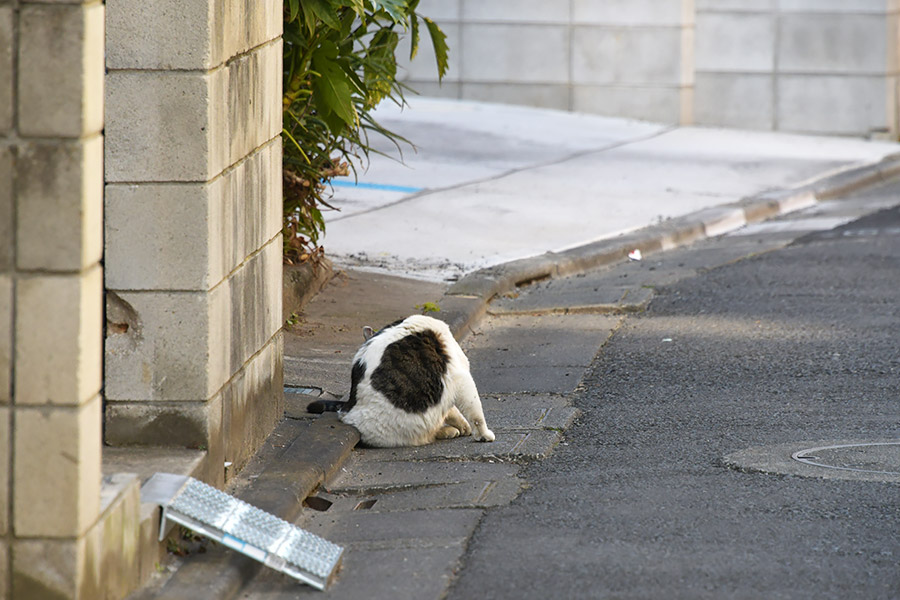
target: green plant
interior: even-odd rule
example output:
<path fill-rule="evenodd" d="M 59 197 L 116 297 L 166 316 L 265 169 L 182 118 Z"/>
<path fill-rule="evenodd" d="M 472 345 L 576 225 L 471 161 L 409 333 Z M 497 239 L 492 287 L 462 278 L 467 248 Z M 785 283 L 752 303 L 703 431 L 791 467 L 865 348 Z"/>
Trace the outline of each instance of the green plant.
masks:
<path fill-rule="evenodd" d="M 416 309 L 421 311 L 422 314 L 426 314 L 432 312 L 440 312 L 440 308 L 438 304 L 433 302 L 426 302 L 422 304 L 414 306 Z"/>
<path fill-rule="evenodd" d="M 397 80 L 396 54 L 401 32 L 410 35 L 410 59 L 416 55 L 420 39 L 420 24 L 424 23 L 434 48 L 439 78 L 443 77 L 448 67 L 446 37 L 434 22 L 416 12 L 419 0 L 284 0 L 284 94 L 283 101 L 285 257 L 288 262 L 297 262 L 321 256 L 319 237 L 324 229 L 323 209 L 335 209 L 326 199 L 327 182 L 335 176 L 346 175 L 374 151 L 369 141 L 370 133 L 384 135 L 398 146 L 409 141 L 383 127 L 373 118 L 372 111 L 385 98 L 404 105 L 404 85 Z"/>

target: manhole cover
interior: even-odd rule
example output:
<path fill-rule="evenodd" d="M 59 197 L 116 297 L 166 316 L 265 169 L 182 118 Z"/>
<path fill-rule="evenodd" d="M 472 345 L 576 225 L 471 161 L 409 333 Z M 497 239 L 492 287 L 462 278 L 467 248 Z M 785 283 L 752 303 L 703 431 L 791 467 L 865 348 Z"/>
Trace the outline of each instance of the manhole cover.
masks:
<path fill-rule="evenodd" d="M 792 454 L 793 459 L 812 466 L 856 472 L 891 475 L 900 475 L 900 442 L 880 442 L 876 443 L 846 444 L 803 449 Z"/>
<path fill-rule="evenodd" d="M 900 441 L 845 440 L 838 441 L 801 442 L 750 448 L 729 455 L 723 458 L 726 465 L 742 471 L 771 473 L 828 479 L 900 482 Z"/>

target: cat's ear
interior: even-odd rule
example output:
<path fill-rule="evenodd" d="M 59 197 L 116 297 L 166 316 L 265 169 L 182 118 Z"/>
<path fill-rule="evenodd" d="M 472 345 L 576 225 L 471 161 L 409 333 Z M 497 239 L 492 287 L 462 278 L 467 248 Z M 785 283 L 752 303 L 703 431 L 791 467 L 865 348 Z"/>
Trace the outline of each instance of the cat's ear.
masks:
<path fill-rule="evenodd" d="M 369 326 L 364 326 L 363 331 L 364 339 L 367 341 L 372 338 L 375 334 L 375 332 L 373 328 Z"/>

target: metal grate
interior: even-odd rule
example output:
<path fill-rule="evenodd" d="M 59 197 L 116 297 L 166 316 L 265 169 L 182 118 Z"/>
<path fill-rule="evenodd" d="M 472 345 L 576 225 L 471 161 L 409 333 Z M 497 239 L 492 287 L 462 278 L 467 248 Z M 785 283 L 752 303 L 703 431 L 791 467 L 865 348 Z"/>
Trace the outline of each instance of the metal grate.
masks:
<path fill-rule="evenodd" d="M 343 548 L 193 478 L 164 473 L 157 473 L 142 486 L 142 500 L 162 505 L 162 520 L 160 528 L 160 541 L 164 538 L 167 520 L 181 524 L 267 565 L 321 590 L 325 588 L 339 565 L 343 552 Z"/>

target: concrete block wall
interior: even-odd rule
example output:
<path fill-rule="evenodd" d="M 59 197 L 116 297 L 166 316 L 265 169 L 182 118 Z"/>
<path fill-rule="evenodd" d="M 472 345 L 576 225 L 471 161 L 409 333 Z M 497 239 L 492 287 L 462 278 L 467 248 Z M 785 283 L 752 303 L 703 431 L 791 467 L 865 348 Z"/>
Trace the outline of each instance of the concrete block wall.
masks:
<path fill-rule="evenodd" d="M 404 58 L 402 75 L 413 88 L 424 94 L 608 114 L 677 123 L 689 122 L 693 79 L 693 62 L 693 0 L 573 0 L 569 2 L 544 2 L 537 0 L 422 0 L 419 12 L 434 19 L 447 34 L 450 48 L 450 68 L 442 85 L 438 86 L 429 38 L 424 34 L 418 58 L 407 62 L 408 53 L 401 49 L 398 58 Z"/>
<path fill-rule="evenodd" d="M 281 332 L 281 60 L 282 1 L 278 0 L 203 0 L 186 4 L 179 1 L 107 0 L 105 267 L 107 334 L 105 344 L 106 442 L 113 445 L 166 445 L 207 449 L 206 480 L 221 486 L 229 463 L 233 471 L 241 467 L 283 414 Z"/>
<path fill-rule="evenodd" d="M 672 123 L 813 133 L 898 138 L 900 4 L 895 0 L 575 0 L 564 2 L 496 0 L 422 0 L 419 11 L 434 18 L 447 33 L 450 46 L 450 70 L 439 87 L 427 39 L 423 39 L 420 58 L 404 64 L 404 76 L 413 88 L 427 95 L 531 105 Z"/>
<path fill-rule="evenodd" d="M 856 0 L 849 2 L 834 0 L 697 0 L 696 41 L 695 119 L 701 124 L 810 133 L 888 137 L 897 138 L 898 13 L 900 6 L 895 0 Z"/>
<path fill-rule="evenodd" d="M 104 7 L 100 0 L 45 2 L 0 0 L 0 598 L 91 598 L 104 576 L 102 546 L 88 542 L 103 527 L 106 508 L 101 499 L 102 353 L 103 278 L 102 274 Z M 107 504 L 117 504 L 122 498 L 114 493 Z"/>

